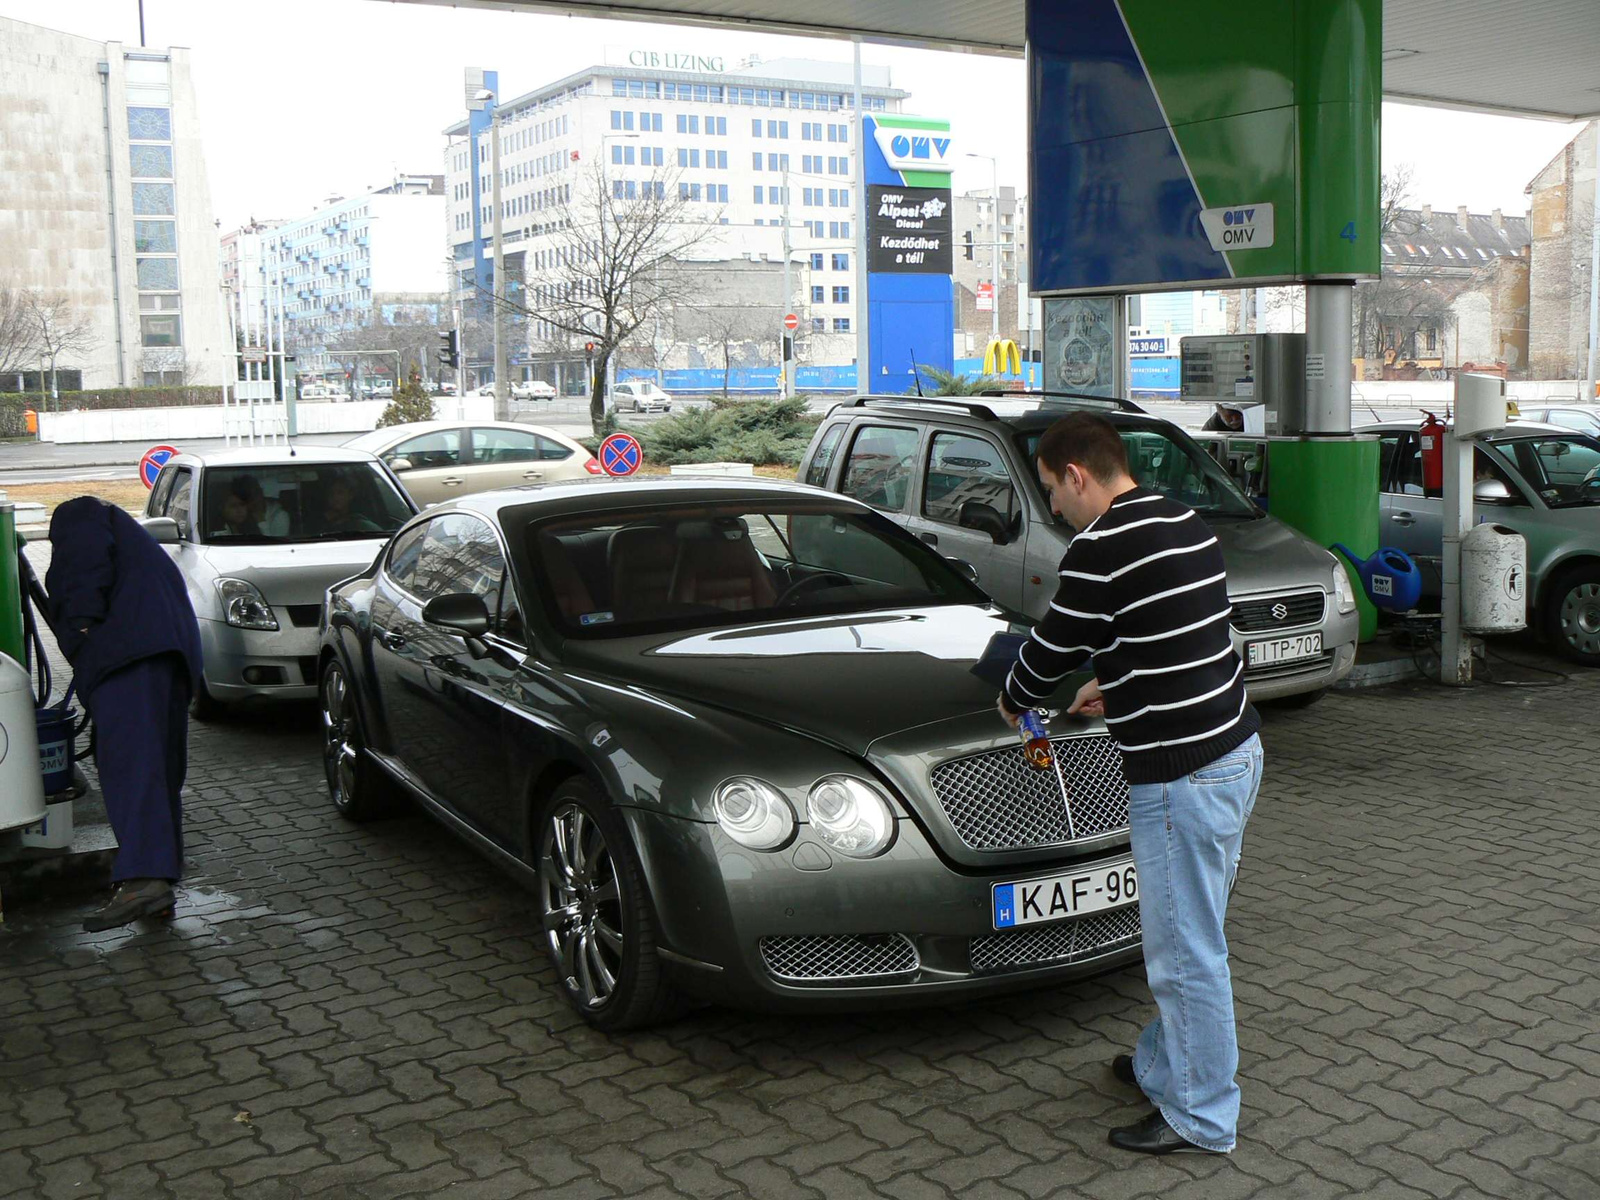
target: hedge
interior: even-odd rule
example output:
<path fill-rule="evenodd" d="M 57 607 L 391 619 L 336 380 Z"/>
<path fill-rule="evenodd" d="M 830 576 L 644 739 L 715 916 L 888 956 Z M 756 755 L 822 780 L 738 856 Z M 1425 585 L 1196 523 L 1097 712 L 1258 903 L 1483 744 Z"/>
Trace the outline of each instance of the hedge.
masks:
<path fill-rule="evenodd" d="M 640 441 L 646 461 L 658 466 L 724 461 L 748 462 L 757 465 L 797 466 L 822 417 L 809 412 L 805 396 L 782 401 L 760 400 L 716 400 L 708 407 L 694 407 L 646 426 L 625 427 Z M 590 439 L 591 453 L 600 439 Z"/>
<path fill-rule="evenodd" d="M 61 411 L 86 410 L 113 410 L 158 407 L 180 407 L 219 404 L 223 401 L 223 388 L 214 386 L 166 386 L 168 387 L 105 388 L 59 393 L 59 407 Z M 40 411 L 55 410 L 54 402 L 36 392 L 23 393 L 0 393 L 0 407 L 7 408 L 14 403 L 19 410 L 29 408 Z"/>

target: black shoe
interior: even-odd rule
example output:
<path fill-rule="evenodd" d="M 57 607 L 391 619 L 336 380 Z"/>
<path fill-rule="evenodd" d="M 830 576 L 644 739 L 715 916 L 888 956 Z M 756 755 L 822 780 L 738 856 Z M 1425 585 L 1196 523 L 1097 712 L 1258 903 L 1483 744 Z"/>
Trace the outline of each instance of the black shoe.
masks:
<path fill-rule="evenodd" d="M 164 879 L 130 879 L 119 883 L 108 901 L 84 920 L 83 929 L 87 932 L 98 932 L 124 925 L 143 917 L 172 915 L 174 907 L 174 895 L 169 882 Z"/>
<path fill-rule="evenodd" d="M 1225 1155 L 1224 1151 L 1211 1150 L 1188 1141 L 1170 1127 L 1157 1109 L 1135 1124 L 1110 1130 L 1107 1141 L 1114 1147 L 1134 1152 L 1155 1155 L 1175 1153 L 1190 1153 Z"/>
<path fill-rule="evenodd" d="M 1132 1056 L 1124 1054 L 1115 1056 L 1111 1063 L 1111 1070 L 1114 1077 L 1119 1081 L 1127 1085 L 1137 1087 L 1138 1083 L 1134 1069 Z"/>

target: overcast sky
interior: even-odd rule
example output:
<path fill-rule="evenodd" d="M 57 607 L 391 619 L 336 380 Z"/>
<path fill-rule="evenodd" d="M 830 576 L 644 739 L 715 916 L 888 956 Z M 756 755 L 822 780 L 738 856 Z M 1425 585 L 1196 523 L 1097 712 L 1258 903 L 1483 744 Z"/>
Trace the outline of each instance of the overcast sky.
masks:
<path fill-rule="evenodd" d="M 387 183 L 395 173 L 442 172 L 442 128 L 463 115 L 463 67 L 499 69 L 504 95 L 517 95 L 603 60 L 605 46 L 685 50 L 722 55 L 731 62 L 755 54 L 765 59 L 796 55 L 850 62 L 849 42 L 365 0 L 144 0 L 148 45 L 190 47 L 201 110 L 214 209 L 226 231 L 251 218 L 290 217 L 308 212 L 331 191 L 346 195 Z M 1385 170 L 1403 162 L 1412 166 L 1412 203 L 1521 214 L 1526 209 L 1525 185 L 1582 126 L 1385 104 L 1383 148 Z M 894 85 L 910 92 L 909 112 L 950 119 L 960 147 L 999 156 L 1000 183 L 1025 188 L 1026 111 L 1022 61 L 868 45 L 863 61 L 890 66 Z M 138 0 L 0 0 L 0 14 L 98 39 L 138 44 Z M 961 159 L 953 184 L 960 191 L 990 187 L 989 163 Z"/>

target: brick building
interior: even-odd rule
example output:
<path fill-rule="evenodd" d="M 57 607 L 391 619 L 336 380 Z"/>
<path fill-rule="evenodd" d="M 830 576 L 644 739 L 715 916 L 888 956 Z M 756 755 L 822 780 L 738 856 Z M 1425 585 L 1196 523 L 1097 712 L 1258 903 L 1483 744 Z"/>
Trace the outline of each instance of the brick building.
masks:
<path fill-rule="evenodd" d="M 1600 138 L 1600 122 L 1591 121 L 1527 186 L 1531 201 L 1533 260 L 1530 287 L 1530 367 L 1534 378 L 1567 379 L 1583 378 L 1587 371 L 1590 271 L 1595 213 L 1597 142 Z"/>

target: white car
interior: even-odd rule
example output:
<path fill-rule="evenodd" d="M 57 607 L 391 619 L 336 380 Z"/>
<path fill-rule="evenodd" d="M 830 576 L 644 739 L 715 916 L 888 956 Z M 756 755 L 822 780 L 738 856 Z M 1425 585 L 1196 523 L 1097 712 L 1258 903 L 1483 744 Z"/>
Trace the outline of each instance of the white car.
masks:
<path fill-rule="evenodd" d="M 553 428 L 495 421 L 433 421 L 396 425 L 360 435 L 344 443 L 347 447 L 373 453 L 396 473 L 408 494 L 420 505 L 432 505 L 477 492 L 602 475 L 604 471 L 585 447 Z"/>
<path fill-rule="evenodd" d="M 252 699 L 304 700 L 317 695 L 318 628 L 326 589 L 368 567 L 387 539 L 418 510 L 394 477 L 370 452 L 301 445 L 292 448 L 260 448 L 175 456 L 164 465 L 147 500 L 144 526 L 170 553 L 182 574 L 200 629 L 204 671 L 191 706 L 197 719 L 212 717 L 228 702 Z"/>
<path fill-rule="evenodd" d="M 617 382 L 613 394 L 613 404 L 618 411 L 627 408 L 636 413 L 649 412 L 671 412 L 672 397 L 653 382 L 638 380 Z"/>
<path fill-rule="evenodd" d="M 557 393 L 553 385 L 543 380 L 522 380 L 511 383 L 510 394 L 512 399 L 550 401 L 556 399 Z"/>

